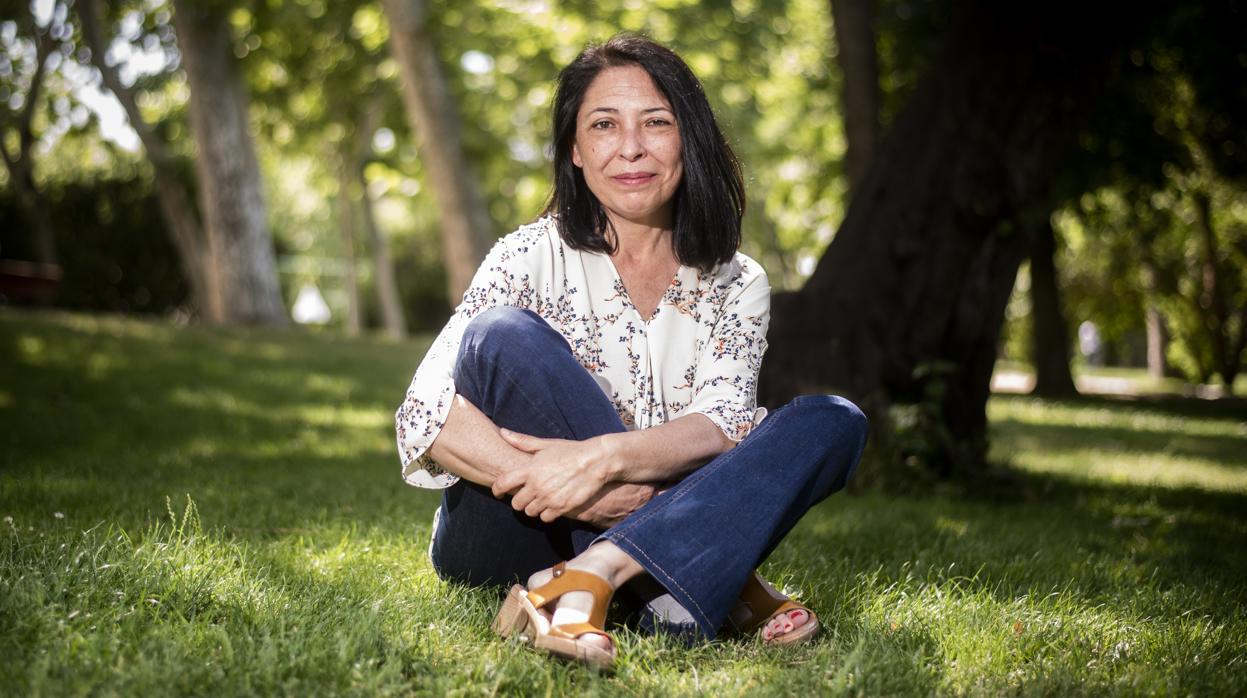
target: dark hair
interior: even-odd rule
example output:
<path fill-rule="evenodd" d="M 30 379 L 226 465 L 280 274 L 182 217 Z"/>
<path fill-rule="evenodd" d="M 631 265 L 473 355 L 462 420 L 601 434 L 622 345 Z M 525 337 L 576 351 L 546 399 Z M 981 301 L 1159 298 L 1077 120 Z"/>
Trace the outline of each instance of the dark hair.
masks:
<path fill-rule="evenodd" d="M 745 206 L 744 186 L 739 163 L 718 125 L 701 84 L 686 63 L 671 50 L 643 36 L 620 33 L 601 45 L 590 45 L 559 73 L 553 111 L 554 187 L 544 215 L 553 215 L 564 243 L 575 249 L 614 253 L 613 245 L 605 234 L 610 224 L 604 208 L 588 188 L 582 171 L 572 161 L 577 116 L 590 84 L 604 68 L 636 65 L 644 69 L 672 106 L 681 141 L 683 176 L 674 195 L 673 246 L 680 263 L 706 271 L 732 259 L 741 241 L 741 223 Z"/>

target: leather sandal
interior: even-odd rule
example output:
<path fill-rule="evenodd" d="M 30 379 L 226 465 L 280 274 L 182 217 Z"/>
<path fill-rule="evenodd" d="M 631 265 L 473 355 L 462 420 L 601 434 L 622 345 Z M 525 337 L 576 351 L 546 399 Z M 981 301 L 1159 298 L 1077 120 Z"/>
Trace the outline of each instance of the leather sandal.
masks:
<path fill-rule="evenodd" d="M 504 637 L 518 637 L 531 646 L 562 658 L 582 663 L 599 670 L 612 670 L 615 656 L 613 639 L 603 629 L 608 607 L 614 591 L 606 580 L 592 573 L 566 568 L 564 561 L 553 567 L 554 579 L 534 590 L 528 590 L 516 583 L 508 592 L 492 625 L 493 631 Z M 588 622 L 552 625 L 537 611 L 566 593 L 574 591 L 588 591 L 593 595 L 594 601 Z M 608 651 L 596 646 L 583 643 L 578 639 L 587 634 L 601 634 L 611 640 L 612 648 Z"/>
<path fill-rule="evenodd" d="M 817 616 L 810 608 L 789 599 L 775 597 L 764 584 L 755 571 L 747 580 L 740 594 L 740 600 L 730 617 L 732 624 L 742 633 L 751 635 L 765 627 L 771 620 L 781 615 L 796 611 L 804 611 L 807 615 L 806 622 L 790 631 L 762 641 L 768 646 L 785 646 L 803 643 L 810 640 L 818 633 L 820 626 Z"/>

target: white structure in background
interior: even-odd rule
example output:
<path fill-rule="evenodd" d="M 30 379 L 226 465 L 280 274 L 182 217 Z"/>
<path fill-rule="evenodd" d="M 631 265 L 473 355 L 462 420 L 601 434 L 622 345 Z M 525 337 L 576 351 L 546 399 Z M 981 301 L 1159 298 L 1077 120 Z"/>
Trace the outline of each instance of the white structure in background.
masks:
<path fill-rule="evenodd" d="M 1103 366 L 1103 347 L 1098 327 L 1089 320 L 1081 323 L 1078 329 L 1078 336 L 1080 352 L 1086 360 L 1089 366 Z"/>
<path fill-rule="evenodd" d="M 306 282 L 299 290 L 292 311 L 292 316 L 295 322 L 302 324 L 315 324 L 320 325 L 327 324 L 333 316 L 323 296 L 317 286 Z"/>

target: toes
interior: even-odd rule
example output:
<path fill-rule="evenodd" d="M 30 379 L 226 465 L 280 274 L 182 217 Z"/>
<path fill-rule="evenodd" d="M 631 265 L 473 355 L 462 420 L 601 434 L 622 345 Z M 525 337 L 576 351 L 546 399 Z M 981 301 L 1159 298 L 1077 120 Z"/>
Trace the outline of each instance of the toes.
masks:
<path fill-rule="evenodd" d="M 764 626 L 761 634 L 764 641 L 769 641 L 777 637 L 792 631 L 808 622 L 809 614 L 805 610 L 794 609 L 786 613 L 775 617 Z"/>
<path fill-rule="evenodd" d="M 603 650 L 609 651 L 614 647 L 610 637 L 603 634 L 591 633 L 580 637 L 578 641 L 598 647 Z"/>
<path fill-rule="evenodd" d="M 552 569 L 548 568 L 536 572 L 531 575 L 527 581 L 526 588 L 531 590 L 543 585 L 553 579 L 553 574 Z"/>

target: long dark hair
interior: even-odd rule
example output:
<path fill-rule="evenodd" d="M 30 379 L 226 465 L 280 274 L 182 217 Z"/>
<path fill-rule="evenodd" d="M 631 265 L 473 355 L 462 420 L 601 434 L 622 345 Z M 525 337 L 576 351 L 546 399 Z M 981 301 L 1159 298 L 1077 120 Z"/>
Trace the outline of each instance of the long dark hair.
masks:
<path fill-rule="evenodd" d="M 671 50 L 643 36 L 620 33 L 601 45 L 590 45 L 560 72 L 553 110 L 554 188 L 544 214 L 554 217 L 564 243 L 575 249 L 611 253 L 615 250 L 606 233 L 610 225 L 604 208 L 588 188 L 582 171 L 572 161 L 577 116 L 587 89 L 604 68 L 636 65 L 644 69 L 672 106 L 682 144 L 683 177 L 674 195 L 673 248 L 681 264 L 707 271 L 732 259 L 740 243 L 745 201 L 744 186 L 740 165 L 718 125 L 701 84 L 686 63 Z"/>

